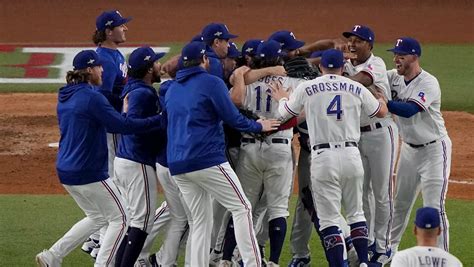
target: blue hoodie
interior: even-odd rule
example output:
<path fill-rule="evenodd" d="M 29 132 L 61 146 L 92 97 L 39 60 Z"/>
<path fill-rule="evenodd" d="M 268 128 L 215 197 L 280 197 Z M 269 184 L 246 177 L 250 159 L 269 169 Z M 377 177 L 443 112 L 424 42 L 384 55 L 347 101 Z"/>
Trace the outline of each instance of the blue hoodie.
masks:
<path fill-rule="evenodd" d="M 158 132 L 156 136 L 157 139 L 161 140 L 160 144 L 156 158 L 156 162 L 160 164 L 161 166 L 168 167 L 167 158 L 167 133 L 166 129 L 163 129 Z M 165 105 L 165 97 L 166 93 L 171 85 L 176 81 L 172 80 L 169 80 L 162 83 L 161 83 L 159 91 L 159 98 L 160 108 L 163 113 Z M 166 113 L 164 112 L 162 116 L 166 116 Z"/>
<path fill-rule="evenodd" d="M 208 168 L 226 162 L 224 134 L 222 125 L 222 121 L 239 130 L 246 132 L 259 132 L 263 129 L 260 124 L 246 118 L 240 114 L 230 98 L 227 88 L 222 80 L 208 73 L 202 67 L 190 67 L 178 71 L 175 82 L 169 88 L 165 98 L 165 105 L 168 118 L 168 127 L 167 131 L 168 139 L 167 152 L 169 169 L 172 175 L 180 174 Z"/>
<path fill-rule="evenodd" d="M 128 93 L 128 112 L 123 114 L 123 115 L 129 118 L 147 118 L 158 114 L 158 97 L 155 88 L 146 84 L 143 80 L 130 78 L 127 83 L 122 93 L 121 99 L 124 99 Z M 120 141 L 116 156 L 122 158 L 154 167 L 155 167 L 155 160 L 160 144 L 160 142 L 164 141 L 157 137 L 155 132 L 148 132 L 150 133 L 123 135 Z"/>
<path fill-rule="evenodd" d="M 95 50 L 99 56 L 102 63 L 103 71 L 102 75 L 102 79 L 103 83 L 98 89 L 108 100 L 111 105 L 119 112 L 122 110 L 122 102 L 120 98 L 123 89 L 126 82 L 127 72 L 127 65 L 124 57 L 120 51 L 116 49 L 112 49 L 103 47 L 99 47 Z"/>
<path fill-rule="evenodd" d="M 206 53 L 210 62 L 209 67 L 208 73 L 209 73 L 223 80 L 225 79 L 224 74 L 224 68 L 223 64 L 221 60 L 212 48 L 208 47 L 209 50 Z"/>
<path fill-rule="evenodd" d="M 108 155 L 106 135 L 106 131 L 113 133 L 131 134 L 138 132 L 146 132 L 159 129 L 161 124 L 166 123 L 166 118 L 160 116 L 156 116 L 145 119 L 136 119 L 126 118 L 120 115 L 108 102 L 106 98 L 87 83 L 81 83 L 76 85 L 70 84 L 63 87 L 59 90 L 58 98 L 57 113 L 60 131 L 60 136 L 59 149 L 56 164 L 57 172 L 61 183 L 68 185 L 80 185 L 87 184 L 104 180 L 108 178 Z"/>

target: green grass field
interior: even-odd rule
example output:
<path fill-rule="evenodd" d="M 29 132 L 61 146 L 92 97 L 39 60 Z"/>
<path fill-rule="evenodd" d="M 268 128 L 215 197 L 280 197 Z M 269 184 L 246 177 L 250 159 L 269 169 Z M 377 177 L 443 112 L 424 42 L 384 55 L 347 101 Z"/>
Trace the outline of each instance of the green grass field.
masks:
<path fill-rule="evenodd" d="M 423 68 L 437 77 L 440 83 L 442 91 L 442 109 L 464 111 L 474 113 L 474 93 L 471 91 L 474 84 L 474 69 L 471 64 L 474 60 L 474 45 L 444 45 L 428 44 L 422 46 L 422 55 L 421 60 Z M 0 92 L 56 92 L 60 85 L 56 84 L 0 84 Z M 386 51 L 392 44 L 376 44 L 374 51 L 375 54 L 383 58 L 388 69 L 393 68 L 392 53 Z M 0 61 L 3 64 L 14 64 L 14 62 L 22 63 L 26 61 L 25 54 L 17 53 L 8 56 L 4 53 L 0 53 Z M 160 46 L 167 46 L 171 48 L 170 52 L 162 61 L 179 52 L 182 44 L 174 43 L 167 43 Z M 0 76 L 12 75 L 12 68 L 0 68 Z"/>
<path fill-rule="evenodd" d="M 74 223 L 83 218 L 83 214 L 69 195 L 0 195 L 0 209 L 2 213 L 0 220 L 0 266 L 35 266 L 34 256 L 43 249 L 48 248 L 68 230 Z M 474 234 L 474 230 L 469 223 L 474 221 L 474 214 L 466 211 L 474 211 L 474 202 L 455 200 L 448 200 L 446 206 L 450 222 L 451 253 L 455 255 L 467 266 L 474 266 L 474 255 L 469 244 Z M 92 261 L 90 257 L 78 248 L 63 260 L 63 266 L 92 266 Z M 312 266 L 326 266 L 321 246 L 314 230 L 311 242 L 312 258 Z M 415 245 L 415 240 L 411 233 L 412 225 L 411 223 L 402 240 L 401 249 Z M 289 229 L 281 259 L 281 266 L 285 266 L 291 258 L 289 243 Z M 291 214 L 287 224 L 290 230 L 296 198 L 292 196 L 290 206 Z M 161 235 L 154 245 L 155 251 L 159 248 L 161 241 Z M 422 206 L 420 200 L 416 203 L 415 208 Z M 180 254 L 180 263 L 183 259 L 184 250 Z"/>

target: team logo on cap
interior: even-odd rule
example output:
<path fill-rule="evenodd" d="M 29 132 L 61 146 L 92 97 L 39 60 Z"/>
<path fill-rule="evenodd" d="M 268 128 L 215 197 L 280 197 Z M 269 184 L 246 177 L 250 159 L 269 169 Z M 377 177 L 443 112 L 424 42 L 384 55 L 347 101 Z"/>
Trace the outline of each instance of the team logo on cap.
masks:
<path fill-rule="evenodd" d="M 105 25 L 107 26 L 111 26 L 114 21 L 115 20 L 110 20 L 106 22 Z"/>
<path fill-rule="evenodd" d="M 214 35 L 219 37 L 219 36 L 223 34 L 224 33 L 219 31 L 215 33 L 214 34 Z"/>
<path fill-rule="evenodd" d="M 355 25 L 353 29 L 353 32 L 357 32 L 358 29 L 361 28 L 361 25 Z"/>
<path fill-rule="evenodd" d="M 205 52 L 205 49 L 203 49 L 199 52 L 202 54 L 206 53 Z"/>
<path fill-rule="evenodd" d="M 252 52 L 254 49 L 252 47 L 248 47 L 245 51 L 248 53 Z"/>
<path fill-rule="evenodd" d="M 404 41 L 401 39 L 397 39 L 396 46 L 397 47 Z"/>
<path fill-rule="evenodd" d="M 91 59 L 86 63 L 89 64 L 93 64 L 95 61 L 95 59 Z"/>
<path fill-rule="evenodd" d="M 144 60 L 145 61 L 149 61 L 151 59 L 151 55 L 150 57 L 149 55 L 145 57 Z"/>

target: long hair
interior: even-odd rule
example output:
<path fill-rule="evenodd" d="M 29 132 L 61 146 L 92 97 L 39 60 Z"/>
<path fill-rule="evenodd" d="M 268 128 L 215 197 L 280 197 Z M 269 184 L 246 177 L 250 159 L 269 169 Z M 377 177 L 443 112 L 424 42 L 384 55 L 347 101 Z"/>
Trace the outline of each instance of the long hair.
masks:
<path fill-rule="evenodd" d="M 67 84 L 77 84 L 86 82 L 87 84 L 91 79 L 91 73 L 87 72 L 86 68 L 81 70 L 76 70 L 68 71 L 66 77 Z"/>
<path fill-rule="evenodd" d="M 280 57 L 272 58 L 268 59 L 264 59 L 256 57 L 254 57 L 254 60 L 255 68 L 259 69 L 269 67 L 278 66 L 283 65 L 283 59 Z"/>
<path fill-rule="evenodd" d="M 105 30 L 99 31 L 100 30 L 96 30 L 93 34 L 92 36 L 92 40 L 96 46 L 98 46 L 106 40 L 106 34 Z"/>

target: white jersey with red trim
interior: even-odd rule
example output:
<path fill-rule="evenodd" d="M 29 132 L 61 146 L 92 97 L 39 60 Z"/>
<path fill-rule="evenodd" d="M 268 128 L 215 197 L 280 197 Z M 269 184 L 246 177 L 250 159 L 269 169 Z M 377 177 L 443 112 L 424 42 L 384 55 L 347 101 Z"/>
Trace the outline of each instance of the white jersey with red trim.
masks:
<path fill-rule="evenodd" d="M 338 75 L 331 75 L 327 74 L 312 80 L 304 82 L 297 87 L 286 103 L 280 103 L 279 108 L 280 114 L 285 118 L 291 116 L 297 116 L 304 107 L 310 140 L 311 146 L 323 143 L 353 141 L 358 142 L 360 138 L 360 116 L 374 117 L 380 108 L 380 104 L 370 92 L 361 84 L 348 78 Z"/>
<path fill-rule="evenodd" d="M 346 75 L 353 76 L 360 72 L 364 72 L 371 76 L 374 85 L 382 89 L 384 94 L 387 99 L 391 100 L 390 86 L 388 82 L 386 65 L 383 60 L 379 57 L 372 54 L 364 63 L 354 66 L 350 60 L 346 60 L 343 71 Z M 373 118 L 369 118 L 365 116 L 361 117 L 361 126 L 365 126 L 371 124 L 385 120 L 390 119 L 390 113 L 383 118 L 379 118 L 375 117 Z"/>
<path fill-rule="evenodd" d="M 411 248 L 398 252 L 394 257 L 391 264 L 392 267 L 441 267 L 463 267 L 462 263 L 454 256 L 447 252 L 442 249 L 435 247 L 420 246 L 416 246 Z"/>
<path fill-rule="evenodd" d="M 441 106 L 441 91 L 438 81 L 434 76 L 423 70 L 417 77 L 410 81 L 408 85 L 405 82 L 403 76 L 397 74 L 396 70 L 394 69 L 387 72 L 387 74 L 394 100 L 409 101 L 413 102 L 423 109 L 423 112 L 419 112 L 409 118 L 399 117 L 399 127 L 401 131 L 402 140 L 407 143 L 419 145 L 428 143 L 432 141 L 440 139 L 447 135 L 447 131 L 445 127 L 445 123 L 440 110 Z"/>
<path fill-rule="evenodd" d="M 306 80 L 297 78 L 278 76 L 266 76 L 253 83 L 246 86 L 246 95 L 242 107 L 243 109 L 247 109 L 252 111 L 261 118 L 277 118 L 280 116 L 278 112 L 278 102 L 271 97 L 267 92 L 269 90 L 269 84 L 272 82 L 281 82 L 285 90 L 292 90 Z M 293 129 L 288 129 L 286 130 L 280 131 L 272 135 L 272 137 L 292 138 L 293 134 Z"/>

